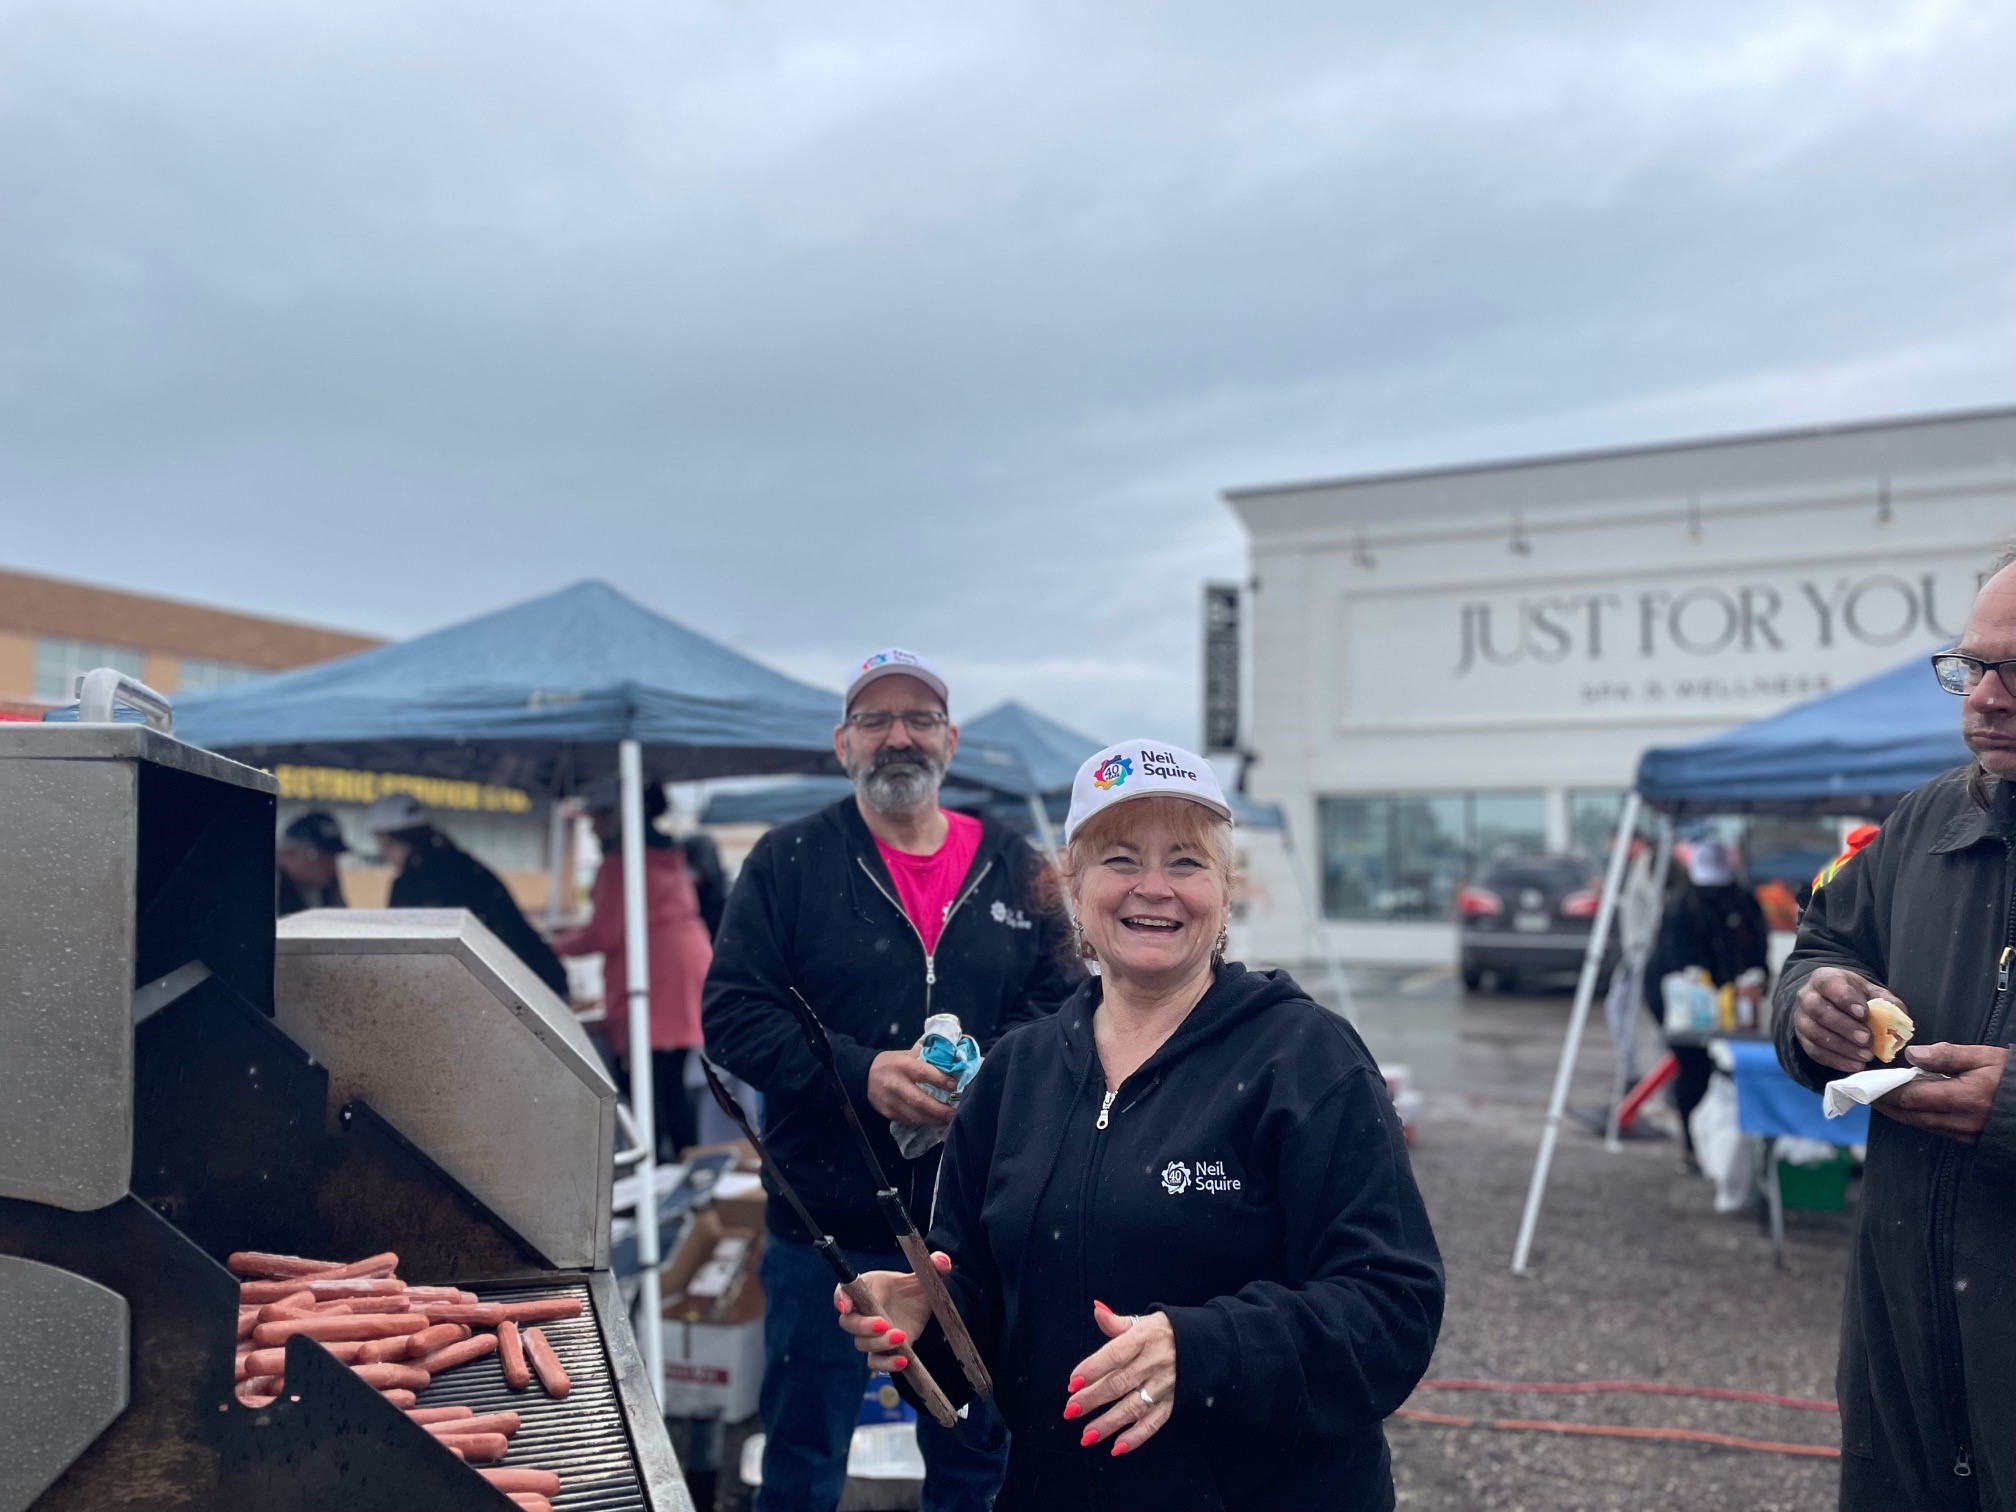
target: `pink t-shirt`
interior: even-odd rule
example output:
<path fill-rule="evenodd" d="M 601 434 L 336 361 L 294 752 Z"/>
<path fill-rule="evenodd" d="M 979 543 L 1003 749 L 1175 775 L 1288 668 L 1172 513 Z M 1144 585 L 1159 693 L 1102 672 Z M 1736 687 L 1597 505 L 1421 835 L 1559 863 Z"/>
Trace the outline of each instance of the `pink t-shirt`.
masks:
<path fill-rule="evenodd" d="M 948 829 L 940 848 L 928 855 L 913 855 L 894 849 L 876 836 L 876 845 L 894 884 L 898 900 L 921 937 L 927 954 L 935 953 L 947 912 L 957 897 L 977 851 L 982 828 L 978 820 L 966 815 L 942 810 Z"/>

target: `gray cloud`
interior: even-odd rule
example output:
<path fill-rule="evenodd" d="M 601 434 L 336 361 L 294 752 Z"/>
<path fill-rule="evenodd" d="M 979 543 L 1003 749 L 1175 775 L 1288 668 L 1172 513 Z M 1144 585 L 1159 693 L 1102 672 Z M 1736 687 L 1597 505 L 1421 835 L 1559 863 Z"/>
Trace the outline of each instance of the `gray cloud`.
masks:
<path fill-rule="evenodd" d="M 900 639 L 940 654 L 982 702 L 1012 692 L 1098 733 L 1194 737 L 1196 583 L 1241 571 L 1241 537 L 1216 497 L 1230 483 L 2006 400 L 2013 395 L 2010 166 L 2016 21 L 1992 3 L 1372 6 L 626 4 L 50 4 L 11 7 L 0 62 L 0 488 L 11 562 L 403 634 L 593 573 L 705 631 L 826 683 L 863 647 Z"/>

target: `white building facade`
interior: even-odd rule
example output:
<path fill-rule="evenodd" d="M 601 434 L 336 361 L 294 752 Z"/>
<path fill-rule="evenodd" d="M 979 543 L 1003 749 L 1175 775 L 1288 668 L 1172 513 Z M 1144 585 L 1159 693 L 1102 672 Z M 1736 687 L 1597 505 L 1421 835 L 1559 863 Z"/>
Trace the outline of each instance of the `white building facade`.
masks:
<path fill-rule="evenodd" d="M 1233 489 L 1225 495 L 1250 534 L 1248 713 L 1251 796 L 1283 804 L 1330 946 L 1352 961 L 1445 963 L 1454 958 L 1454 893 L 1479 860 L 1513 851 L 1600 853 L 1644 749 L 1691 742 L 1928 654 L 1958 633 L 1984 566 L 2016 533 L 2016 408 L 1338 481 Z M 1255 911 L 1250 948 L 1256 957 L 1305 960 L 1316 952 L 1293 878 L 1259 879 L 1271 905 Z M 1791 856 L 1826 840 L 1765 829 L 1746 836 L 1753 856 L 1776 846 Z"/>

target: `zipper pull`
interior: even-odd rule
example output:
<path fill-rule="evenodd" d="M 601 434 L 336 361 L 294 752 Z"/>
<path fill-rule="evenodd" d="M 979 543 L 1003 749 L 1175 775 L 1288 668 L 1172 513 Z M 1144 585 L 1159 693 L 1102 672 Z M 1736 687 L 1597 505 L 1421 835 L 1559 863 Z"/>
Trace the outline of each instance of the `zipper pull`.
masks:
<path fill-rule="evenodd" d="M 926 954 L 926 982 L 927 988 L 935 986 L 935 957 L 931 954 Z"/>
<path fill-rule="evenodd" d="M 1962 1445 L 1959 1450 L 1957 1459 L 1953 1467 L 1953 1474 L 1959 1478 L 1970 1478 L 1972 1474 L 1971 1455 L 1968 1446 Z"/>
<path fill-rule="evenodd" d="M 2016 958 L 2016 947 L 2005 947 L 2000 958 L 1997 981 L 1999 991 L 2007 991 L 2010 985 L 2011 977 L 2012 958 Z"/>
<path fill-rule="evenodd" d="M 1096 1123 L 1095 1128 L 1102 1131 L 1108 1128 L 1109 1120 L 1109 1111 L 1115 1099 L 1116 1091 L 1109 1090 L 1104 1095 Z"/>

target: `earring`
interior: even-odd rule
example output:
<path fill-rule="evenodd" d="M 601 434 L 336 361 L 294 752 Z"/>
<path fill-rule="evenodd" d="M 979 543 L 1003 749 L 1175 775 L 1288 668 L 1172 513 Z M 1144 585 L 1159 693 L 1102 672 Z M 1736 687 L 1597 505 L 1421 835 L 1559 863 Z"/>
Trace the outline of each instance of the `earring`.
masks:
<path fill-rule="evenodd" d="M 1074 921 L 1072 925 L 1075 951 L 1078 958 L 1087 961 L 1095 959 L 1096 953 L 1087 940 L 1081 925 Z"/>
<path fill-rule="evenodd" d="M 1229 948 L 1229 927 L 1222 927 L 1214 946 L 1214 958 L 1217 962 L 1222 964 Z"/>

